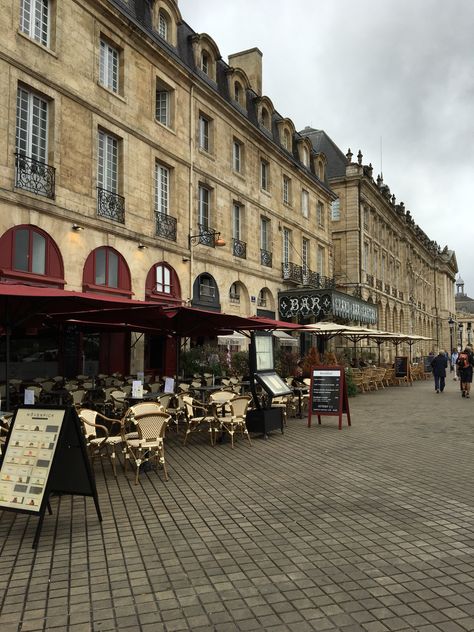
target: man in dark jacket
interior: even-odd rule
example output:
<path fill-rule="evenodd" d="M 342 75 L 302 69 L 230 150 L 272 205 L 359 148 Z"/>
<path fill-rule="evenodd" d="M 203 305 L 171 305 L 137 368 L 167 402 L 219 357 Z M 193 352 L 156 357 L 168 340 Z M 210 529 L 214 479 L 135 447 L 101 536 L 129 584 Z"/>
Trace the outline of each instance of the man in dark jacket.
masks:
<path fill-rule="evenodd" d="M 443 392 L 445 387 L 446 370 L 448 364 L 447 357 L 444 350 L 439 350 L 438 354 L 431 362 L 435 384 L 435 389 L 436 393 Z"/>

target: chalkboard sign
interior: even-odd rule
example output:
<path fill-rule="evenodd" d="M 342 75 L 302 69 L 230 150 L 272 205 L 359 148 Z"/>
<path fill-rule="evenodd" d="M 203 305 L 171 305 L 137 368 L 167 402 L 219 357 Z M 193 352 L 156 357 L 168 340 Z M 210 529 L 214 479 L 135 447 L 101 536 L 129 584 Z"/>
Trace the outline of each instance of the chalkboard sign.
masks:
<path fill-rule="evenodd" d="M 3 453 L 0 457 L 0 509 L 39 515 L 39 521 L 33 543 L 33 549 L 37 546 L 46 508 L 51 513 L 49 497 L 52 493 L 85 495 L 93 497 L 99 520 L 102 520 L 94 478 L 91 468 L 80 420 L 74 407 L 32 406 L 22 406 L 17 409 L 11 422 Z"/>
<path fill-rule="evenodd" d="M 427 373 L 431 373 L 433 369 L 432 370 L 431 362 L 433 361 L 434 357 L 435 356 L 425 356 L 423 358 L 424 372 Z"/>
<path fill-rule="evenodd" d="M 320 367 L 312 367 L 311 372 L 310 395 L 310 403 L 308 417 L 308 426 L 311 427 L 311 420 L 313 415 L 317 415 L 319 424 L 321 424 L 321 415 L 331 415 L 339 417 L 339 429 L 342 429 L 342 415 L 346 414 L 349 427 L 351 425 L 344 368 L 339 366 L 322 366 Z"/>
<path fill-rule="evenodd" d="M 399 378 L 408 377 L 408 356 L 396 356 L 394 364 L 395 372 L 395 377 Z"/>

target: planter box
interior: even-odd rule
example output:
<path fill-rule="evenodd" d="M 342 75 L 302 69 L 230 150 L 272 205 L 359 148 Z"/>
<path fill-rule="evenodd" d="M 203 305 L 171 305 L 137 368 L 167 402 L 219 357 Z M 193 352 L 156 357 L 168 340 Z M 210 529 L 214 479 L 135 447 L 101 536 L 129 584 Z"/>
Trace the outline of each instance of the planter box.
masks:
<path fill-rule="evenodd" d="M 283 435 L 284 430 L 283 425 L 283 413 L 281 408 L 269 408 L 271 409 L 251 410 L 247 412 L 246 421 L 246 425 L 249 432 L 259 433 L 263 434 L 264 438 L 268 438 L 268 433 L 273 430 L 280 430 Z"/>

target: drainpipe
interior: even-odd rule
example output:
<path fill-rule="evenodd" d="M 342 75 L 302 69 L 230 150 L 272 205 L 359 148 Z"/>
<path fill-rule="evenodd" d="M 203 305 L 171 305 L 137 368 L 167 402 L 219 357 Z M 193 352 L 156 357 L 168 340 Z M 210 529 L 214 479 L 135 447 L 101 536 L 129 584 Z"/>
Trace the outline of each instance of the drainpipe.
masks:
<path fill-rule="evenodd" d="M 189 176 L 188 207 L 189 205 L 188 222 L 188 235 L 193 235 L 193 210 L 194 188 L 194 122 L 194 109 L 193 104 L 194 86 L 191 86 L 190 93 L 189 119 L 190 123 L 189 140 L 190 157 Z M 189 241 L 188 246 L 190 252 L 189 279 L 189 299 L 192 300 L 193 294 L 194 261 L 193 254 L 193 248 Z"/>
<path fill-rule="evenodd" d="M 359 222 L 359 250 L 358 273 L 358 282 L 360 287 L 362 283 L 362 260 L 364 243 L 362 226 L 363 228 L 363 221 L 361 203 L 361 182 L 359 178 L 358 185 L 358 200 Z"/>

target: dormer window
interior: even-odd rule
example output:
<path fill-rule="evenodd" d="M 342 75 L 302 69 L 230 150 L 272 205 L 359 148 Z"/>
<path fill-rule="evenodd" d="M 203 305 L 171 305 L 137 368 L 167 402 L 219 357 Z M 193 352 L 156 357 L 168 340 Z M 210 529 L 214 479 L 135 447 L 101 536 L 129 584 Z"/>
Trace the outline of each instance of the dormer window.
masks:
<path fill-rule="evenodd" d="M 169 23 L 168 19 L 163 10 L 160 10 L 159 13 L 158 28 L 158 32 L 160 36 L 161 37 L 167 41 L 168 41 L 169 33 Z"/>
<path fill-rule="evenodd" d="M 241 84 L 237 81 L 235 81 L 234 84 L 234 100 L 241 105 L 242 105 L 242 88 Z"/>
<path fill-rule="evenodd" d="M 307 166 L 309 166 L 309 152 L 307 148 L 308 147 L 303 147 L 303 156 L 302 160 L 304 165 Z"/>
<path fill-rule="evenodd" d="M 288 130 L 289 129 L 285 129 L 283 133 L 283 146 L 286 150 L 290 150 L 291 148 L 291 143 L 290 134 Z"/>
<path fill-rule="evenodd" d="M 267 129 L 270 129 L 270 119 L 268 111 L 265 107 L 262 107 L 260 121 L 261 125 Z"/>
<path fill-rule="evenodd" d="M 201 69 L 204 74 L 209 75 L 209 67 L 210 63 L 209 60 L 209 56 L 207 52 L 203 51 L 201 55 Z"/>
<path fill-rule="evenodd" d="M 325 173 L 324 164 L 321 160 L 319 161 L 318 162 L 318 178 L 322 181 L 324 181 L 325 177 Z"/>

